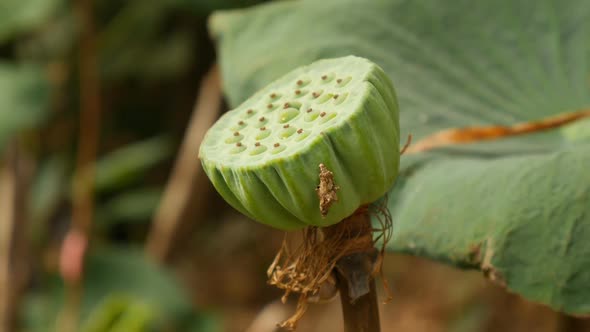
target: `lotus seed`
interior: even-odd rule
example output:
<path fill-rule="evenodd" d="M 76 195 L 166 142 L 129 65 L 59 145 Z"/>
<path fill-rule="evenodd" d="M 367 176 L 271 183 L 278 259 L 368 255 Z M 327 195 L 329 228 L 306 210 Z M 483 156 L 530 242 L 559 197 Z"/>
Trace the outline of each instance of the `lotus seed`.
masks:
<path fill-rule="evenodd" d="M 231 154 L 234 154 L 239 153 L 245 150 L 246 148 L 245 146 L 238 142 L 230 151 Z"/>
<path fill-rule="evenodd" d="M 319 113 L 318 111 L 314 111 L 305 115 L 304 120 L 307 122 L 311 122 L 315 120 L 318 117 Z"/>
<path fill-rule="evenodd" d="M 232 130 L 236 131 L 242 129 L 246 126 L 246 123 L 243 121 L 239 121 L 236 125 L 230 128 Z"/>
<path fill-rule="evenodd" d="M 277 145 L 271 150 L 271 154 L 277 154 L 285 150 L 286 148 L 286 146 L 282 145 Z"/>
<path fill-rule="evenodd" d="M 251 156 L 258 155 L 266 151 L 267 150 L 266 146 L 264 146 L 257 142 L 255 145 L 255 147 L 250 151 L 249 155 Z"/>
<path fill-rule="evenodd" d="M 264 129 L 265 130 L 261 130 L 261 132 L 256 135 L 255 139 L 257 140 L 261 140 L 266 138 L 270 136 L 271 132 L 272 131 L 268 130 Z"/>
<path fill-rule="evenodd" d="M 242 117 L 244 118 L 248 118 L 254 115 L 255 111 L 253 109 L 249 109 L 245 112 L 247 113 Z"/>
<path fill-rule="evenodd" d="M 336 81 L 338 86 L 340 87 L 344 87 L 345 86 L 350 82 L 352 78 L 349 76 L 342 79 L 339 79 Z"/>
<path fill-rule="evenodd" d="M 234 132 L 232 136 L 226 139 L 225 142 L 230 144 L 233 143 L 239 142 L 245 137 L 241 135 L 237 132 Z"/>
<path fill-rule="evenodd" d="M 322 83 L 324 84 L 331 81 L 334 77 L 334 75 L 332 74 L 324 74 L 321 78 Z"/>
<path fill-rule="evenodd" d="M 336 114 L 332 112 L 331 113 L 325 114 L 324 115 L 320 121 L 321 124 L 325 123 L 336 117 Z"/>
<path fill-rule="evenodd" d="M 345 101 L 348 95 L 348 93 L 344 93 L 344 94 L 338 96 L 338 97 L 334 102 L 335 105 L 339 105 Z"/>
<path fill-rule="evenodd" d="M 316 100 L 320 104 L 322 104 L 329 100 L 333 97 L 333 94 L 329 93 L 328 93 L 326 94 L 325 94 Z"/>
<path fill-rule="evenodd" d="M 310 133 L 309 131 L 303 132 L 303 131 L 297 135 L 295 139 L 296 142 L 300 142 L 301 141 L 310 135 Z"/>
<path fill-rule="evenodd" d="M 280 137 L 284 139 L 289 137 L 293 135 L 294 134 L 296 130 L 294 128 L 288 127 L 284 127 L 285 129 L 284 128 L 280 134 Z"/>
<path fill-rule="evenodd" d="M 287 109 L 282 111 L 280 115 L 279 122 L 281 123 L 285 123 L 291 120 L 296 117 L 299 113 L 299 112 L 297 109 L 293 108 L 289 108 Z"/>

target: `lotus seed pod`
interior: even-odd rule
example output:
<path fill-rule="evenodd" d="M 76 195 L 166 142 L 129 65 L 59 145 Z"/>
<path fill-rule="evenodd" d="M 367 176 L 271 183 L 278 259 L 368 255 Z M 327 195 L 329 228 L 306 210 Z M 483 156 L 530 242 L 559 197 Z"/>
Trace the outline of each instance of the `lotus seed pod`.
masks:
<path fill-rule="evenodd" d="M 206 134 L 199 153 L 204 169 L 216 189 L 229 204 L 252 219 L 280 229 L 291 230 L 311 225 L 323 227 L 334 224 L 349 216 L 362 205 L 374 202 L 389 190 L 397 175 L 399 163 L 399 126 L 397 101 L 392 84 L 381 68 L 366 59 L 350 56 L 342 58 L 321 60 L 292 71 L 264 88 L 235 109 L 224 114 Z M 337 194 L 338 200 L 331 205 L 325 215 L 321 213 L 316 188 L 319 183 L 319 167 L 320 163 L 333 173 L 335 183 L 339 188 Z"/>

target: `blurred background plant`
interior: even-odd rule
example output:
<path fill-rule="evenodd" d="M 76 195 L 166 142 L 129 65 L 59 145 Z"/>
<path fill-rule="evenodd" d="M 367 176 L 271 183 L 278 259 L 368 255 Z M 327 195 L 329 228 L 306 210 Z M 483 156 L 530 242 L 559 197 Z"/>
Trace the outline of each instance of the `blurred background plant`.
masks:
<path fill-rule="evenodd" d="M 217 196 L 198 167 L 197 150 L 200 137 L 226 107 L 223 101 L 214 45 L 207 28 L 208 17 L 215 10 L 254 6 L 259 0 L 195 0 L 127 1 L 1 0 L 0 13 L 0 331 L 211 331 L 273 331 L 274 325 L 290 314 L 292 303 L 284 306 L 275 301 L 281 294 L 265 284 L 265 270 L 283 240 L 283 234 L 250 221 L 233 211 Z M 527 301 L 485 281 L 478 273 L 460 271 L 420 258 L 392 254 L 387 257 L 385 274 L 394 288 L 394 302 L 381 306 L 383 331 L 583 331 L 588 325 Z M 341 331 L 338 303 L 313 307 L 300 324 L 300 331 Z M 62 250 L 62 242 L 74 233 L 80 235 L 81 240 Z M 247 95 L 253 84 L 239 91 Z M 84 260 L 82 276 L 76 272 Z M 65 269 L 74 274 L 69 280 Z"/>

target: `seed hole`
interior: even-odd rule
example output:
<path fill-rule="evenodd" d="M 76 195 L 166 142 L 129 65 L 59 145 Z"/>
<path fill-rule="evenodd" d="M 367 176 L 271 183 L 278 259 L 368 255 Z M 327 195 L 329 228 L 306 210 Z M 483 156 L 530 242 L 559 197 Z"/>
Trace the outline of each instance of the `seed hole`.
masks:
<path fill-rule="evenodd" d="M 249 118 L 255 114 L 257 112 L 253 109 L 248 109 L 242 117 L 245 118 Z"/>
<path fill-rule="evenodd" d="M 311 111 L 306 114 L 305 113 L 304 120 L 307 122 L 311 122 L 315 120 L 318 116 L 319 115 L 319 111 L 310 109 Z"/>
<path fill-rule="evenodd" d="M 308 91 L 306 90 L 302 90 L 298 89 L 294 91 L 294 96 L 295 98 L 299 98 L 302 97 L 308 93 Z"/>
<path fill-rule="evenodd" d="M 225 141 L 226 143 L 230 144 L 235 143 L 237 143 L 242 144 L 238 142 L 240 142 L 244 138 L 245 137 L 238 132 L 234 132 L 232 136 L 227 138 Z"/>
<path fill-rule="evenodd" d="M 352 77 L 348 76 L 344 78 L 340 78 L 336 80 L 337 86 L 341 87 L 345 86 L 351 81 Z"/>
<path fill-rule="evenodd" d="M 298 88 L 304 87 L 304 86 L 308 85 L 311 81 L 310 79 L 306 78 L 300 78 L 295 82 L 295 86 Z"/>
<path fill-rule="evenodd" d="M 278 144 L 280 143 L 276 143 L 273 145 L 273 149 L 271 151 L 272 154 L 276 154 L 285 150 L 286 148 L 286 146 L 284 145 Z"/>
<path fill-rule="evenodd" d="M 267 130 L 267 129 L 263 127 L 260 132 L 256 135 L 255 139 L 257 140 L 261 140 L 266 138 L 270 136 L 271 132 L 271 130 Z"/>
<path fill-rule="evenodd" d="M 333 73 L 328 73 L 330 74 L 325 74 L 321 76 L 321 82 L 323 83 L 327 83 L 333 80 L 335 76 Z"/>
<path fill-rule="evenodd" d="M 295 128 L 289 127 L 283 127 L 286 128 L 282 130 L 280 134 L 280 137 L 284 139 L 285 139 L 291 136 L 296 132 Z"/>
<path fill-rule="evenodd" d="M 299 110 L 294 108 L 289 108 L 282 111 L 281 112 L 279 118 L 279 122 L 284 124 L 285 123 L 293 119 L 297 116 L 299 115 Z"/>
<path fill-rule="evenodd" d="M 340 95 L 339 94 L 338 98 L 335 97 L 334 105 L 338 105 L 342 103 L 347 99 L 348 95 L 348 93 L 344 93 Z"/>
<path fill-rule="evenodd" d="M 320 121 L 322 124 L 327 122 L 336 117 L 336 113 L 332 112 L 325 114 Z"/>
<path fill-rule="evenodd" d="M 308 131 L 301 131 L 301 134 L 298 130 L 298 134 L 295 138 L 296 143 L 297 142 L 301 141 L 310 135 L 310 132 Z"/>
<path fill-rule="evenodd" d="M 314 91 L 312 94 L 312 98 L 316 99 L 317 98 L 321 95 L 322 95 L 323 91 L 324 90 L 316 90 L 318 91 Z"/>
<path fill-rule="evenodd" d="M 261 116 L 255 124 L 255 127 L 261 128 L 259 127 L 264 127 L 267 122 L 268 122 L 268 119 L 263 116 L 262 118 Z"/>
<path fill-rule="evenodd" d="M 267 149 L 267 147 L 263 145 L 261 145 L 258 141 L 257 143 L 256 141 L 255 146 L 249 153 L 249 155 L 254 156 L 254 155 L 258 155 L 266 151 Z"/>
<path fill-rule="evenodd" d="M 318 104 L 322 104 L 326 102 L 332 98 L 334 94 L 329 93 L 325 93 L 327 94 L 324 94 L 320 97 L 317 100 Z"/>
<path fill-rule="evenodd" d="M 246 128 L 246 123 L 243 121 L 239 121 L 236 125 L 232 126 L 231 129 L 233 131 L 237 131 L 243 129 L 245 126 Z"/>
<path fill-rule="evenodd" d="M 238 142 L 238 143 L 234 144 L 236 145 L 230 149 L 230 153 L 233 154 L 239 153 L 245 150 L 247 148 L 243 144 Z"/>

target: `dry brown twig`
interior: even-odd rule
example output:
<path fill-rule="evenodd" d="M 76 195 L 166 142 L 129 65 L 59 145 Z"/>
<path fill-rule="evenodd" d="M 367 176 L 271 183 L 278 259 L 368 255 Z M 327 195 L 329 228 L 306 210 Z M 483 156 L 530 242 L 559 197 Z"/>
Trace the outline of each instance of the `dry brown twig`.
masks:
<path fill-rule="evenodd" d="M 539 132 L 553 129 L 590 116 L 590 110 L 582 110 L 575 112 L 561 114 L 536 121 L 522 123 L 511 126 L 478 126 L 462 128 L 453 128 L 435 133 L 421 140 L 407 149 L 406 152 L 411 154 L 415 153 L 424 152 L 441 147 L 460 144 L 465 144 L 498 139 Z"/>
<path fill-rule="evenodd" d="M 222 104 L 221 81 L 218 65 L 214 65 L 206 75 L 201 84 L 191 119 L 176 161 L 159 207 L 155 214 L 152 228 L 149 235 L 146 247 L 148 252 L 160 262 L 170 261 L 176 248 L 182 245 L 182 234 L 191 234 L 189 228 L 196 227 L 196 223 L 206 210 L 207 197 L 210 185 L 199 160 L 195 155 L 199 148 L 206 131 L 210 128 L 219 116 Z"/>

